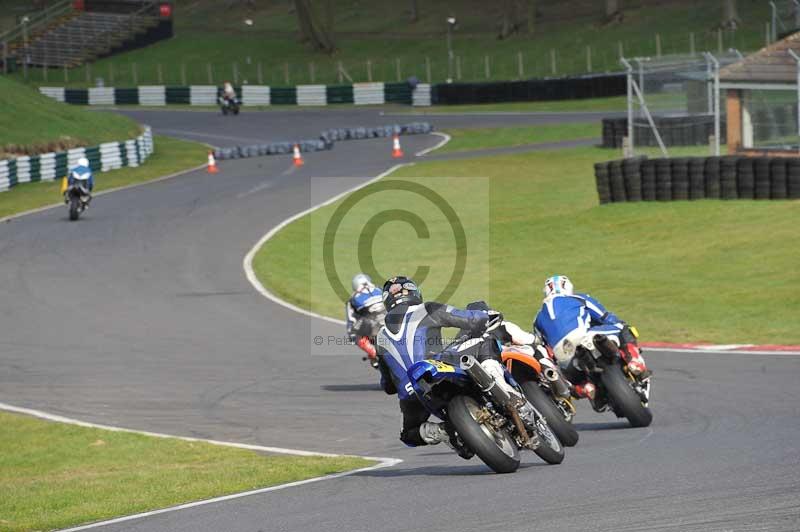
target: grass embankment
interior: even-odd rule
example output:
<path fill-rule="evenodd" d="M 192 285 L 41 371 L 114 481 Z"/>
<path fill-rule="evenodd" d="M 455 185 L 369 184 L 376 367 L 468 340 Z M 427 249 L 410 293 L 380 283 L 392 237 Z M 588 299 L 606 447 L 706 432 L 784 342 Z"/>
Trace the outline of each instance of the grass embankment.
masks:
<path fill-rule="evenodd" d="M 500 147 L 519 146 L 531 144 L 554 142 L 577 139 L 599 139 L 601 132 L 600 123 L 566 123 L 564 124 L 549 124 L 534 126 L 500 128 L 454 129 L 447 129 L 443 131 L 451 136 L 451 141 L 438 149 L 435 153 L 460 152 L 481 149 Z"/>
<path fill-rule="evenodd" d="M 0 412 L 0 523 L 0 529 L 7 532 L 56 529 L 175 505 L 368 466 L 373 463 L 359 458 L 301 457 L 270 455 L 198 442 L 190 442 L 41 421 L 33 418 Z"/>
<path fill-rule="evenodd" d="M 541 302 L 541 282 L 554 272 L 570 275 L 578 290 L 588 290 L 627 320 L 638 325 L 646 341 L 774 342 L 799 343 L 800 293 L 795 265 L 800 238 L 796 226 L 800 203 L 785 201 L 712 201 L 598 205 L 591 164 L 617 156 L 616 152 L 593 147 L 506 156 L 426 163 L 404 168 L 390 176 L 430 180 L 430 176 L 488 176 L 489 195 L 466 194 L 453 208 L 468 214 L 488 203 L 491 222 L 488 227 L 490 271 L 487 290 L 480 273 L 466 277 L 459 296 L 450 302 L 461 305 L 470 299 L 485 298 L 516 322 L 528 326 Z M 309 261 L 311 250 L 304 245 L 320 226 L 313 217 L 329 218 L 336 203 L 288 226 L 262 247 L 255 260 L 256 272 L 269 289 L 294 303 L 331 316 L 339 315 L 341 302 L 328 291 L 316 289 L 326 279 L 319 260 Z M 437 247 L 402 225 L 384 227 L 381 245 L 372 249 L 380 275 L 412 271 L 421 263 L 450 274 L 454 258 L 444 247 L 452 242 L 451 233 L 431 234 L 431 239 L 441 238 L 442 253 L 420 257 L 417 245 Z M 338 268 L 342 277 L 361 268 L 356 257 L 361 226 L 343 224 L 336 242 L 343 255 Z M 388 203 L 359 204 L 362 217 L 377 213 Z M 441 276 L 424 287 L 429 298 L 438 291 Z M 765 292 L 781 295 L 779 308 L 763 296 Z"/>
<path fill-rule="evenodd" d="M 140 126 L 134 121 L 118 114 L 99 112 L 91 112 L 83 108 L 62 104 L 4 76 L 0 76 L 0 160 L 9 156 L 52 152 L 80 146 L 91 146 L 106 142 L 127 140 L 140 135 Z"/>
<path fill-rule="evenodd" d="M 124 168 L 108 172 L 95 174 L 95 192 L 103 191 L 152 180 L 160 177 L 198 166 L 204 163 L 208 148 L 203 144 L 161 136 L 154 136 L 155 152 L 142 166 L 134 168 Z M 60 180 L 56 181 L 20 184 L 5 192 L 0 193 L 0 218 L 14 214 L 60 202 L 62 198 L 60 194 Z"/>
<path fill-rule="evenodd" d="M 426 57 L 429 61 L 433 83 L 448 78 L 445 18 L 455 15 L 459 25 L 453 34 L 453 49 L 460 66 L 461 80 L 513 79 L 582 73 L 587 72 L 587 46 L 591 48 L 591 72 L 619 71 L 619 42 L 626 56 L 656 56 L 656 33 L 660 36 L 662 54 L 690 52 L 690 32 L 695 33 L 695 50 L 718 50 L 717 32 L 722 14 L 719 0 L 678 1 L 656 5 L 623 6 L 623 22 L 604 25 L 603 3 L 589 0 L 538 3 L 536 24 L 532 35 L 517 35 L 499 41 L 497 37 L 502 5 L 473 0 L 420 3 L 420 19 L 411 24 L 407 4 L 384 0 L 358 1 L 336 4 L 334 26 L 338 51 L 331 56 L 313 52 L 299 39 L 297 17 L 286 1 L 256 2 L 257 8 L 247 8 L 245 1 L 221 10 L 217 1 L 203 0 L 189 3 L 178 2 L 175 7 L 175 38 L 155 45 L 102 60 L 69 72 L 69 85 L 85 86 L 87 81 L 103 76 L 107 85 L 130 86 L 137 84 L 209 84 L 207 68 L 211 65 L 214 84 L 233 77 L 235 63 L 239 81 L 259 82 L 258 63 L 262 64 L 262 82 L 274 86 L 314 83 L 340 83 L 337 66 L 340 61 L 354 82 L 368 81 L 368 60 L 374 81 L 398 81 L 413 75 L 427 82 Z M 723 47 L 748 51 L 760 48 L 764 42 L 764 25 L 770 18 L 768 4 L 760 2 L 738 2 L 740 29 L 724 33 Z M 65 83 L 62 71 L 50 71 L 46 84 L 59 85 Z M 38 84 L 45 82 L 42 70 L 30 71 L 30 80 Z M 522 52 L 523 76 L 519 73 L 518 52 Z M 551 50 L 555 50 L 555 70 L 552 65 Z M 485 61 L 488 56 L 490 65 L 487 77 Z M 244 25 L 246 19 L 252 20 L 252 26 Z M 180 65 L 185 65 L 185 79 Z M 458 75 L 454 64 L 453 78 Z"/>

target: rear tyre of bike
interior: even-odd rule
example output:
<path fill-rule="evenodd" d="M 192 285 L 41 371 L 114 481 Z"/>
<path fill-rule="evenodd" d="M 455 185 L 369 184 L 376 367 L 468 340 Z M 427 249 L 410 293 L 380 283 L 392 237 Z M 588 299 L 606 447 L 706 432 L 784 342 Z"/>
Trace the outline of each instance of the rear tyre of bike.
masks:
<path fill-rule="evenodd" d="M 233 108 L 233 111 L 234 115 L 238 115 L 240 110 L 238 106 L 237 106 Z"/>
<path fill-rule="evenodd" d="M 448 413 L 449 420 L 465 444 L 472 450 L 493 470 L 498 473 L 511 473 L 517 470 L 520 464 L 519 450 L 511 436 L 504 430 L 497 431 L 490 427 L 480 423 L 476 419 L 482 408 L 474 398 L 466 396 L 456 396 L 449 402 Z"/>
<path fill-rule="evenodd" d="M 69 219 L 72 221 L 78 220 L 80 212 L 80 200 L 77 196 L 73 195 L 70 199 L 69 208 Z"/>
<path fill-rule="evenodd" d="M 545 418 L 549 426 L 553 431 L 564 446 L 573 446 L 578 442 L 579 436 L 577 430 L 564 417 L 552 400 L 536 382 L 532 381 L 526 381 L 521 385 L 526 398 Z"/>
<path fill-rule="evenodd" d="M 652 414 L 650 410 L 642 404 L 640 397 L 632 387 L 619 366 L 615 364 L 606 367 L 601 376 L 602 382 L 617 414 L 627 418 L 632 427 L 644 427 L 649 426 L 652 421 Z"/>
<path fill-rule="evenodd" d="M 222 106 L 222 113 L 223 115 L 227 115 L 228 114 L 228 110 L 227 106 Z"/>

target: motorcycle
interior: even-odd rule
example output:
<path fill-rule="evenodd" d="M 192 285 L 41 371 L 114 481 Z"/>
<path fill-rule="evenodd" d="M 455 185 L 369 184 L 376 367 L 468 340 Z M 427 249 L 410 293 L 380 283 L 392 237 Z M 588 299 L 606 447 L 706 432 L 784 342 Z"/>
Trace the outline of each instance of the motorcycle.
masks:
<path fill-rule="evenodd" d="M 87 207 L 91 199 L 91 195 L 88 189 L 80 182 L 75 181 L 68 186 L 64 193 L 64 197 L 65 203 L 68 207 L 69 211 L 69 219 L 72 221 L 78 220 L 79 216 Z"/>
<path fill-rule="evenodd" d="M 468 458 L 475 454 L 496 473 L 510 473 L 516 471 L 520 464 L 520 449 L 532 450 L 547 463 L 558 464 L 564 460 L 564 448 L 544 417 L 535 406 L 512 395 L 496 384 L 494 378 L 488 374 L 472 355 L 463 351 L 482 339 L 468 340 L 461 338 L 449 346 L 456 348 L 454 352 L 447 349 L 434 358 L 417 362 L 408 368 L 409 392 L 413 391 L 429 412 L 445 422 L 453 430 L 451 444 L 461 457 Z M 520 408 L 529 405 L 532 416 L 523 421 Z M 506 372 L 507 383 L 522 391 L 511 375 Z"/>
<path fill-rule="evenodd" d="M 649 375 L 642 378 L 631 373 L 623 357 L 623 352 L 630 358 L 639 355 L 638 332 L 635 327 L 626 327 L 620 336 L 621 344 L 618 351 L 613 352 L 601 348 L 607 339 L 604 335 L 587 335 L 580 344 L 574 345 L 570 342 L 565 342 L 564 351 L 569 355 L 573 350 L 579 367 L 596 387 L 595 398 L 590 401 L 594 410 L 600 412 L 611 410 L 620 418 L 627 418 L 632 427 L 647 427 L 652 421 L 652 413 L 649 406 L 651 388 Z"/>
<path fill-rule="evenodd" d="M 226 98 L 223 96 L 219 96 L 218 101 L 223 115 L 227 115 L 231 113 L 235 115 L 239 114 L 241 102 L 235 98 Z"/>
<path fill-rule="evenodd" d="M 369 314 L 359 317 L 354 324 L 353 331 L 357 337 L 367 337 L 373 345 L 377 345 L 377 336 L 381 328 L 384 326 L 386 313 L 382 303 L 373 306 L 378 308 L 372 308 L 368 309 Z M 377 358 L 370 358 L 364 355 L 361 361 L 369 361 L 370 365 L 375 369 L 379 369 L 379 363 Z"/>
<path fill-rule="evenodd" d="M 533 349 L 529 346 L 503 346 L 501 357 L 507 369 L 520 385 L 527 399 L 537 410 L 543 414 L 552 430 L 564 445 L 570 447 L 575 445 L 579 438 L 578 432 L 571 423 L 576 411 L 569 393 L 569 386 L 557 371 L 546 366 L 542 366 L 533 355 Z"/>

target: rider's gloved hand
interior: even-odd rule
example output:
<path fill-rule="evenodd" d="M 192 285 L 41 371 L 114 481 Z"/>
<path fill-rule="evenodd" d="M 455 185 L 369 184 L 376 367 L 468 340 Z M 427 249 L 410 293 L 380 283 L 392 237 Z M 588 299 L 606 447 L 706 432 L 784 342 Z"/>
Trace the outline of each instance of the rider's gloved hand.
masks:
<path fill-rule="evenodd" d="M 485 332 L 489 332 L 493 331 L 502 325 L 503 321 L 503 316 L 500 312 L 493 310 L 489 310 L 487 313 L 489 317 L 487 321 L 486 326 Z"/>

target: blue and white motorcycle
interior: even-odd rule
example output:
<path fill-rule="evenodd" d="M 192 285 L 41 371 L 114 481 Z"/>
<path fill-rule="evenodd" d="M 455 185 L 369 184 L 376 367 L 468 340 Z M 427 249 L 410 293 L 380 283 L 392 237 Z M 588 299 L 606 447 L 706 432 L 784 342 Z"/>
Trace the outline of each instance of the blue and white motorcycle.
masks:
<path fill-rule="evenodd" d="M 451 444 L 461 457 L 468 458 L 476 454 L 496 473 L 512 473 L 520 466 L 520 449 L 532 450 L 547 463 L 558 464 L 564 460 L 564 448 L 541 413 L 524 398 L 522 390 L 506 370 L 506 381 L 521 392 L 515 397 L 496 384 L 494 378 L 486 372 L 473 356 L 465 351 L 474 346 L 474 340 L 467 342 L 464 336 L 435 358 L 416 362 L 407 371 L 414 392 L 429 412 L 445 422 L 451 431 Z M 485 336 L 481 341 L 494 341 Z"/>

